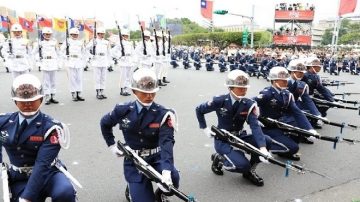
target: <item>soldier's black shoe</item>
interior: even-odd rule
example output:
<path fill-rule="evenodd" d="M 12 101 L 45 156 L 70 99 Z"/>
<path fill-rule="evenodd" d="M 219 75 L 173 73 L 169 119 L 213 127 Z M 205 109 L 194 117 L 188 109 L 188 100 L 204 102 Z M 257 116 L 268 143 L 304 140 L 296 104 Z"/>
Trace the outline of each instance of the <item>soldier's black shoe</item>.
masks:
<path fill-rule="evenodd" d="M 280 153 L 279 152 L 278 156 L 281 157 L 289 159 L 289 160 L 298 161 L 300 160 L 300 156 L 297 154 Z"/>
<path fill-rule="evenodd" d="M 6 73 L 10 73 L 9 69 L 10 68 L 6 67 Z"/>
<path fill-rule="evenodd" d="M 77 95 L 75 95 L 74 91 L 72 94 L 72 101 L 76 102 L 79 101 Z"/>
<path fill-rule="evenodd" d="M 314 144 L 314 142 L 313 141 L 306 138 L 301 138 L 301 140 L 300 141 L 305 144 Z"/>
<path fill-rule="evenodd" d="M 98 99 L 102 99 L 104 98 L 100 95 L 96 95 L 96 98 Z"/>
<path fill-rule="evenodd" d="M 167 86 L 167 84 L 161 82 L 161 79 L 158 80 L 158 85 L 161 86 Z"/>
<path fill-rule="evenodd" d="M 131 202 L 131 196 L 130 198 L 129 188 L 127 184 L 125 191 L 125 196 L 127 201 L 130 202 Z"/>
<path fill-rule="evenodd" d="M 170 83 L 170 81 L 166 80 L 166 77 L 163 77 L 163 81 L 162 79 L 163 83 Z"/>
<path fill-rule="evenodd" d="M 131 94 L 127 92 L 125 92 L 121 95 L 126 96 L 130 96 Z"/>
<path fill-rule="evenodd" d="M 45 105 L 50 105 L 51 104 L 50 99 L 46 99 L 45 101 Z"/>
<path fill-rule="evenodd" d="M 56 100 L 52 97 L 50 100 L 51 103 L 58 104 L 60 102 Z"/>
<path fill-rule="evenodd" d="M 222 170 L 223 162 L 224 158 L 219 154 L 217 153 L 215 153 L 211 155 L 211 159 L 212 163 L 211 168 L 212 172 L 216 174 L 217 175 L 222 175 L 224 174 Z"/>
<path fill-rule="evenodd" d="M 80 96 L 80 92 L 77 92 L 77 100 L 80 101 L 85 101 L 85 99 L 84 98 Z"/>
<path fill-rule="evenodd" d="M 103 97 L 100 99 L 107 99 L 107 96 L 106 96 L 103 94 L 99 96 Z"/>
<path fill-rule="evenodd" d="M 257 175 L 255 171 L 249 171 L 245 173 L 243 173 L 243 177 L 248 180 L 253 184 L 257 186 L 263 186 L 264 184 L 264 182 L 262 178 Z"/>

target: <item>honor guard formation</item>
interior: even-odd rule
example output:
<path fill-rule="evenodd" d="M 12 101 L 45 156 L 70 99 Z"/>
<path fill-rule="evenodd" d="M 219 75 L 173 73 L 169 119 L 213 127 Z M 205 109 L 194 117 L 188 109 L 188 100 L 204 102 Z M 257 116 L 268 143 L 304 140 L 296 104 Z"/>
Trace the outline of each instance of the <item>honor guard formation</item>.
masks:
<path fill-rule="evenodd" d="M 229 47 L 222 49 L 217 47 L 172 45 L 170 31 L 158 29 L 148 30 L 141 26 L 141 40 L 137 42 L 131 41 L 130 30 L 123 28 L 116 22 L 118 34 L 115 44 L 106 38 L 106 29 L 94 23 L 92 40 L 84 42 L 77 27 L 67 28 L 65 40 L 60 43 L 55 39 L 53 29 L 46 26 L 39 31 L 39 37 L 34 43 L 23 37 L 23 29 L 20 24 L 12 23 L 7 40 L 0 44 L 5 70 L 12 75 L 11 98 L 18 111 L 0 114 L 0 143 L 4 150 L 0 150 L 1 157 L 4 201 L 19 202 L 44 202 L 48 197 L 57 202 L 84 201 L 76 196 L 83 186 L 59 158 L 60 149 L 69 149 L 70 131 L 67 125 L 40 111 L 42 103 L 51 107 L 61 100 L 70 99 L 74 102 L 86 103 L 88 99 L 84 95 L 84 71 L 92 71 L 94 86 L 92 93 L 98 103 L 106 99 L 111 92 L 106 90 L 107 75 L 120 73 L 118 85 L 117 95 L 121 101 L 127 96 L 133 95 L 133 100 L 116 104 L 106 112 L 100 112 L 97 118 L 104 142 L 99 142 L 118 158 L 122 159 L 124 176 L 126 187 L 124 197 L 128 202 L 202 201 L 197 196 L 182 191 L 180 176 L 188 175 L 186 170 L 179 171 L 176 166 L 182 163 L 174 159 L 174 144 L 179 137 L 178 117 L 176 110 L 162 105 L 155 100 L 157 94 L 177 82 L 170 83 L 171 73 L 193 70 L 191 74 L 202 72 L 209 74 L 222 74 L 224 78 L 223 94 L 214 96 L 209 100 L 204 100 L 196 106 L 185 106 L 192 111 L 200 129 L 192 128 L 213 141 L 213 152 L 202 158 L 209 160 L 208 171 L 221 177 L 228 172 L 239 174 L 247 181 L 257 187 L 271 185 L 272 179 L 263 178 L 269 163 L 275 168 L 298 173 L 307 173 L 327 178 L 326 170 L 312 170 L 310 165 L 301 165 L 296 162 L 312 156 L 299 156 L 304 144 L 317 145 L 324 141 L 332 142 L 335 146 L 341 143 L 359 143 L 359 140 L 319 133 L 323 127 L 332 127 L 359 129 L 359 125 L 343 122 L 326 114 L 332 108 L 359 111 L 358 102 L 344 99 L 354 93 L 334 94 L 329 86 L 344 86 L 352 83 L 345 81 L 322 78 L 318 75 L 330 74 L 339 77 L 344 74 L 355 77 L 360 75 L 359 56 L 356 52 L 348 51 L 336 54 L 326 50 L 317 50 L 262 48 L 257 49 Z M 252 98 L 248 92 L 254 92 L 250 82 L 262 78 L 267 84 Z M 57 75 L 66 69 L 69 89 L 65 85 L 57 86 Z M 68 91 L 68 97 L 56 96 L 59 89 Z M 207 120 L 213 111 L 216 117 L 217 124 Z M 120 142 L 116 136 L 119 128 L 122 135 Z M 264 169 L 255 170 L 260 163 L 264 163 Z M 35 76 L 34 72 L 43 76 L 41 80 Z M 86 127 L 86 123 L 74 127 Z"/>

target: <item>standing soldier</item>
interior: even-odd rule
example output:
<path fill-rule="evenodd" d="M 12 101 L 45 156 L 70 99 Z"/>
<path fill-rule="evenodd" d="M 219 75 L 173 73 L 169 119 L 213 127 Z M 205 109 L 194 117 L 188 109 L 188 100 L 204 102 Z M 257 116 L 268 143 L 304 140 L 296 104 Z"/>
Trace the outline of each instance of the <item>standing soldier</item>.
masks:
<path fill-rule="evenodd" d="M 78 39 L 79 35 L 79 30 L 74 27 L 69 30 L 70 37 L 67 42 L 63 43 L 61 47 L 61 50 L 65 57 L 65 67 L 68 68 L 70 84 L 70 90 L 72 97 L 72 101 L 84 101 L 85 99 L 81 97 L 81 93 L 83 90 L 83 71 L 85 64 L 85 49 L 83 41 Z"/>
<path fill-rule="evenodd" d="M 137 45 L 135 49 L 135 51 L 139 61 L 139 67 L 146 68 L 152 68 L 153 64 L 153 58 L 155 54 L 155 50 L 153 45 L 151 41 L 150 40 L 150 35 L 151 37 L 150 31 L 146 30 L 144 30 L 144 34 L 143 32 L 144 38 Z"/>
<path fill-rule="evenodd" d="M 163 53 L 162 39 L 162 35 L 161 31 L 156 31 L 156 36 L 156 40 L 154 40 L 155 53 L 154 66 L 155 72 L 157 76 L 158 80 L 158 85 L 161 86 L 165 86 L 168 84 L 162 83 L 162 69 L 163 61 L 165 57 L 162 53 Z"/>
<path fill-rule="evenodd" d="M 134 54 L 134 49 L 132 44 L 129 40 L 130 33 L 128 29 L 125 29 L 121 30 L 121 39 L 122 46 L 121 45 L 120 42 L 113 47 L 112 49 L 112 53 L 113 57 L 117 58 L 118 64 L 120 68 L 120 84 L 119 82 L 120 90 L 120 95 L 127 96 L 131 95 L 130 94 L 127 89 L 129 86 L 130 88 L 131 71 L 134 66 L 133 60 Z M 122 51 L 123 51 L 125 55 L 122 55 Z M 125 50 L 122 50 L 122 48 L 123 45 L 123 49 Z"/>
<path fill-rule="evenodd" d="M 105 36 L 105 28 L 101 27 L 97 29 L 96 36 L 98 36 L 94 39 L 93 39 L 87 44 L 86 49 L 89 51 L 95 49 L 95 51 L 92 56 L 91 63 L 92 68 L 93 66 L 95 82 L 96 96 L 97 99 L 104 99 L 108 98 L 104 95 L 104 90 L 106 86 L 106 77 L 107 71 L 106 71 L 110 64 L 112 60 L 110 56 L 110 45 L 108 41 L 104 38 Z"/>
<path fill-rule="evenodd" d="M 161 76 L 162 82 L 166 84 L 171 82 L 166 79 L 168 75 L 168 71 L 171 59 L 170 57 L 171 53 L 171 47 L 170 40 L 169 40 L 171 36 L 167 34 L 164 32 L 163 40 L 164 48 L 164 52 L 163 50 L 164 55 L 162 63 L 163 63 L 162 66 Z"/>
<path fill-rule="evenodd" d="M 53 32 L 51 28 L 45 27 L 42 31 L 43 36 L 44 40 L 39 42 L 41 43 L 35 45 L 32 52 L 34 56 L 39 54 L 39 45 L 42 46 L 42 58 L 40 58 L 40 63 L 41 69 L 43 73 L 43 82 L 45 97 L 45 104 L 48 105 L 52 103 L 56 104 L 60 103 L 55 99 L 56 87 L 56 71 L 59 70 L 59 64 L 60 64 L 58 56 L 58 45 L 56 40 L 51 37 Z"/>
<path fill-rule="evenodd" d="M 41 83 L 36 77 L 30 74 L 23 74 L 14 79 L 11 94 L 14 101 L 19 111 L 0 115 L 0 128 L 2 136 L 0 146 L 4 147 L 11 163 L 8 170 L 11 194 L 11 201 L 28 202 L 34 202 L 45 201 L 46 197 L 51 197 L 52 201 L 71 202 L 75 202 L 75 191 L 73 186 L 65 174 L 69 175 L 58 158 L 59 153 L 61 148 L 68 148 L 69 133 L 65 125 L 53 119 L 40 111 L 40 107 L 43 100 L 43 93 Z M 0 148 L 0 161 L 3 162 L 1 152 Z"/>
<path fill-rule="evenodd" d="M 13 24 L 11 27 L 11 32 L 13 33 L 14 37 L 15 38 L 10 38 L 10 35 L 7 41 L 3 43 L 2 54 L 4 56 L 5 62 L 6 60 L 5 65 L 12 73 L 13 78 L 15 78 L 20 75 L 29 72 L 32 68 L 32 61 L 30 56 L 30 52 L 31 52 L 28 40 L 22 37 L 22 30 L 23 30 L 20 24 Z"/>
<path fill-rule="evenodd" d="M 126 144 L 148 163 L 152 167 L 162 174 L 164 181 L 171 184 L 173 183 L 175 187 L 179 187 L 179 174 L 174 165 L 173 151 L 174 141 L 174 133 L 176 126 L 175 116 L 173 110 L 164 107 L 154 102 L 155 95 L 159 89 L 157 83 L 157 78 L 155 74 L 152 70 L 145 68 L 141 68 L 133 73 L 131 88 L 137 100 L 122 104 L 117 104 L 113 110 L 102 117 L 100 124 L 102 133 L 107 145 L 113 154 L 119 158 L 124 154 L 117 148 L 112 128 L 118 124 L 123 134 Z M 136 202 L 154 202 L 155 198 L 152 183 L 143 173 L 139 172 L 131 159 L 124 158 L 124 173 L 128 186 L 126 193 L 130 192 L 131 201 Z M 159 193 L 162 199 L 157 201 L 164 201 L 165 195 L 159 190 L 155 193 Z"/>

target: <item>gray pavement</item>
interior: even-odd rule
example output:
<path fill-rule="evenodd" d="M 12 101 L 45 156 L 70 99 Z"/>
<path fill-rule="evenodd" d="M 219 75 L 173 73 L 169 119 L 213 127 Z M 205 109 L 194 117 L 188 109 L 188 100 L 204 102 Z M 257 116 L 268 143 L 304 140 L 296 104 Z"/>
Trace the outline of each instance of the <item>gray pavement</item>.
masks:
<path fill-rule="evenodd" d="M 289 177 L 284 177 L 285 170 L 273 165 L 261 164 L 256 172 L 265 179 L 265 186 L 258 188 L 243 179 L 241 174 L 226 172 L 224 176 L 215 176 L 210 169 L 210 155 L 214 152 L 212 140 L 206 137 L 199 128 L 195 114 L 195 107 L 202 102 L 208 101 L 215 95 L 227 93 L 224 83 L 225 73 L 188 70 L 179 68 L 169 70 L 170 85 L 161 89 L 157 94 L 156 101 L 165 106 L 175 108 L 179 117 L 179 131 L 176 135 L 175 151 L 175 163 L 180 173 L 181 179 L 180 183 L 182 192 L 193 194 L 199 201 L 213 202 L 224 201 L 228 202 L 251 201 L 360 201 L 360 145 L 338 144 L 335 151 L 331 142 L 318 141 L 313 145 L 301 145 L 302 160 L 298 163 L 324 173 L 334 178 L 331 180 L 311 174 L 299 175 L 291 172 Z M 125 201 L 124 192 L 126 184 L 123 175 L 122 159 L 116 158 L 108 150 L 100 132 L 99 121 L 104 114 L 112 110 L 116 103 L 132 100 L 134 96 L 124 97 L 120 96 L 118 86 L 119 73 L 117 69 L 108 75 L 106 94 L 108 99 L 100 101 L 96 99 L 92 71 L 84 73 L 84 94 L 85 102 L 71 102 L 66 71 L 62 69 L 57 76 L 58 91 L 57 98 L 61 103 L 57 105 L 43 106 L 42 111 L 69 125 L 71 132 L 71 149 L 61 151 L 61 158 L 67 165 L 68 169 L 82 184 L 84 188 L 78 190 L 79 201 L 94 202 L 106 202 Z M 8 112 L 16 110 L 16 106 L 10 99 L 11 75 L 0 69 L 0 112 Z M 357 111 L 336 109 L 330 109 L 328 115 L 329 120 L 360 125 L 360 117 Z M 339 77 L 333 76 L 328 78 L 351 81 L 357 84 L 338 88 L 330 87 L 335 92 L 360 92 L 360 77 L 344 74 Z M 269 83 L 264 80 L 252 77 L 248 97 L 254 96 Z M 339 134 L 339 127 L 326 126 L 318 132 L 324 135 L 335 136 Z M 359 131 L 345 130 L 343 135 L 349 138 L 360 138 Z M 216 124 L 215 114 L 208 114 L 207 119 L 208 125 Z M 360 95 L 345 97 L 350 100 L 360 100 Z M 118 139 L 122 140 L 121 132 L 114 128 L 115 133 Z M 35 75 L 41 77 L 41 73 L 33 71 Z M 172 201 L 179 201 L 175 197 Z"/>

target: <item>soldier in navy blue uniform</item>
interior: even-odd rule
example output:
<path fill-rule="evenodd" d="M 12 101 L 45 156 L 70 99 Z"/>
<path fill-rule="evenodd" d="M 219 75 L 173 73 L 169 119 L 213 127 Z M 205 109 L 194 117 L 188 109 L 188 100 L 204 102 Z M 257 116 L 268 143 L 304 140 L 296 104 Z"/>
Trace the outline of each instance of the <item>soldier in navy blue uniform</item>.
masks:
<path fill-rule="evenodd" d="M 159 89 L 158 87 L 155 73 L 149 69 L 140 69 L 134 72 L 131 85 L 131 88 L 137 100 L 122 104 L 117 104 L 111 112 L 102 117 L 100 125 L 102 133 L 107 145 L 112 152 L 119 157 L 123 155 L 121 151 L 116 146 L 112 128 L 119 123 L 119 129 L 122 131 L 126 144 L 132 148 L 141 157 L 162 175 L 164 180 L 169 183 L 173 183 L 175 187 L 179 187 L 179 174 L 174 165 L 173 153 L 174 139 L 174 132 L 176 125 L 175 113 L 170 109 L 168 109 L 158 104 L 153 101 L 156 93 Z M 132 202 L 155 202 L 155 197 L 151 181 L 145 176 L 137 170 L 132 160 L 124 158 L 124 174 L 127 182 Z M 162 198 L 165 198 L 165 194 L 160 194 Z"/>
<path fill-rule="evenodd" d="M 220 72 L 224 72 L 227 71 L 226 62 L 225 55 L 224 57 L 224 53 L 222 50 L 221 53 L 219 57 L 219 62 L 218 67 L 219 65 Z"/>
<path fill-rule="evenodd" d="M 340 74 L 340 70 L 341 68 L 338 69 L 337 62 L 337 56 L 335 55 L 333 55 L 329 63 L 330 73 L 330 75 L 335 74 L 335 75 L 339 75 Z"/>
<path fill-rule="evenodd" d="M 317 74 L 321 69 L 321 64 L 319 59 L 314 57 L 310 57 L 305 60 L 305 66 L 307 67 L 307 71 L 304 75 L 303 79 L 301 80 L 307 83 L 309 87 L 309 95 L 315 96 L 314 92 L 315 90 L 321 95 L 322 99 L 324 99 L 331 102 L 335 102 L 335 101 L 331 92 L 331 91 L 322 85 L 319 75 Z M 322 117 L 326 117 L 327 113 L 325 112 L 330 108 L 326 107 L 317 106 L 319 111 L 320 111 Z"/>
<path fill-rule="evenodd" d="M 255 76 L 258 71 L 258 65 L 257 67 L 256 59 L 254 55 L 251 55 L 246 63 L 246 69 L 250 77 L 253 76 Z"/>
<path fill-rule="evenodd" d="M 312 133 L 317 134 L 305 116 L 297 106 L 294 101 L 293 95 L 287 90 L 289 75 L 287 70 L 283 67 L 273 67 L 270 71 L 269 75 L 269 79 L 271 82 L 271 86 L 264 89 L 260 93 L 255 99 L 259 106 L 260 110 L 260 116 L 267 117 L 299 127 L 308 130 Z M 279 152 L 278 155 L 293 160 L 301 160 L 297 153 L 299 149 L 298 143 L 299 139 L 295 138 L 292 136 L 288 136 L 280 129 L 265 125 L 263 132 L 268 135 L 273 139 L 283 144 L 288 148 L 288 152 Z M 312 141 L 313 137 L 308 139 Z"/>
<path fill-rule="evenodd" d="M 171 54 L 171 62 L 170 63 L 173 67 L 174 68 L 178 67 L 179 66 L 177 62 L 177 51 L 174 49 Z"/>
<path fill-rule="evenodd" d="M 309 88 L 307 84 L 303 81 L 301 81 L 306 71 L 306 67 L 303 62 L 302 60 L 296 59 L 297 60 L 292 60 L 289 64 L 287 68 L 290 73 L 290 78 L 288 82 L 288 90 L 293 94 L 295 102 L 300 109 L 307 111 L 312 114 L 321 118 L 321 114 L 318 110 L 316 106 L 309 95 Z M 320 129 L 324 123 L 320 120 L 316 121 L 314 120 L 309 120 L 313 126 L 315 128 Z M 313 143 L 305 139 L 303 140 L 307 143 Z"/>
<path fill-rule="evenodd" d="M 230 71 L 232 71 L 236 69 L 237 69 L 235 62 L 235 58 L 234 53 L 230 53 L 232 54 L 229 56 L 228 55 L 228 59 Z"/>
<path fill-rule="evenodd" d="M 206 65 L 204 66 L 206 66 L 206 70 L 209 71 L 214 71 L 214 69 L 213 64 L 214 64 L 212 56 L 210 53 L 207 53 L 205 56 L 206 61 Z"/>
<path fill-rule="evenodd" d="M 195 70 L 199 70 L 201 68 L 201 64 L 199 50 L 195 50 L 194 57 L 193 61 L 194 59 L 194 67 L 197 69 Z"/>
<path fill-rule="evenodd" d="M 227 74 L 226 85 L 229 89 L 229 93 L 224 95 L 214 97 L 212 101 L 204 103 L 196 107 L 196 113 L 200 128 L 201 128 L 208 137 L 213 137 L 214 134 L 206 124 L 205 114 L 215 111 L 218 119 L 218 126 L 220 129 L 224 129 L 234 134 L 249 143 L 260 149 L 261 152 L 266 155 L 270 155 L 266 147 L 271 144 L 271 138 L 265 136 L 262 131 L 258 123 L 257 115 L 258 113 L 256 103 L 252 100 L 244 97 L 249 86 L 249 76 L 244 72 L 240 70 L 234 70 Z M 216 153 L 211 156 L 211 160 L 213 161 L 211 168 L 214 173 L 218 175 L 223 175 L 222 167 L 231 172 L 243 173 L 243 177 L 259 187 L 264 185 L 263 179 L 256 174 L 255 169 L 259 162 L 265 160 L 253 154 L 250 161 L 247 159 L 242 151 L 232 148 L 230 144 L 219 139 L 215 138 L 214 145 Z M 246 130 L 243 129 L 245 121 L 249 124 L 252 132 L 252 134 L 247 134 Z M 278 146 L 278 149 L 285 149 L 282 147 Z"/>
<path fill-rule="evenodd" d="M 325 57 L 323 64 L 323 70 L 324 74 L 325 72 L 329 72 L 330 74 L 330 56 L 328 53 Z"/>
<path fill-rule="evenodd" d="M 349 61 L 350 57 L 349 59 L 349 55 L 345 55 L 345 56 L 342 63 L 342 72 L 350 72 Z"/>
<path fill-rule="evenodd" d="M 359 69 L 356 59 L 355 60 L 354 56 L 351 56 L 349 63 L 350 68 L 350 72 L 353 76 L 353 74 L 355 75 L 359 75 L 360 71 L 360 67 Z"/>
<path fill-rule="evenodd" d="M 184 69 L 186 69 L 190 68 L 190 64 L 189 55 L 187 50 L 186 50 L 182 53 L 183 63 Z"/>
<path fill-rule="evenodd" d="M 4 147 L 9 158 L 10 162 L 8 171 L 9 179 L 9 184 L 12 202 L 44 202 L 47 197 L 51 197 L 54 202 L 75 202 L 76 193 L 73 186 L 65 175 L 54 165 L 60 161 L 57 158 L 62 146 L 68 147 L 68 142 L 62 141 L 67 138 L 60 138 L 69 135 L 68 130 L 63 129 L 65 126 L 59 122 L 54 120 L 49 116 L 39 111 L 43 98 L 43 92 L 41 83 L 35 76 L 28 74 L 19 75 L 13 82 L 12 89 L 12 98 L 19 110 L 18 112 L 3 114 L 0 115 L 1 147 Z M 0 161 L 3 162 L 2 155 L 0 148 Z"/>

